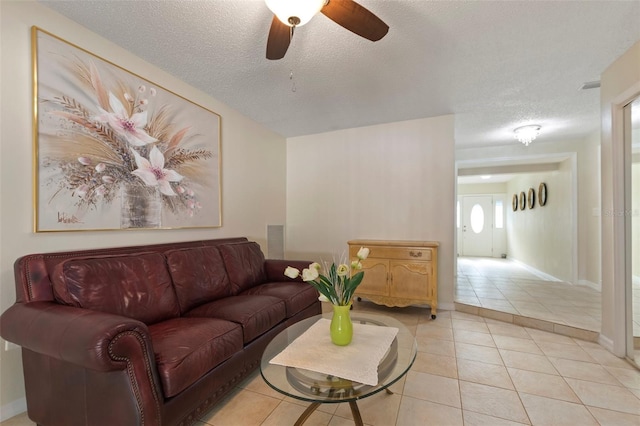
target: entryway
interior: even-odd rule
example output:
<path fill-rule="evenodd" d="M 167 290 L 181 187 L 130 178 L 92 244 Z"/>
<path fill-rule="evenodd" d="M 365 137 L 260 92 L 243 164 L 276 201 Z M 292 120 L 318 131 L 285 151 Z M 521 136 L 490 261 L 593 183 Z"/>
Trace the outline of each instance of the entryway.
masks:
<path fill-rule="evenodd" d="M 460 230 L 462 234 L 460 252 L 461 256 L 476 256 L 491 257 L 493 254 L 493 200 L 492 196 L 462 196 L 460 199 L 462 215 L 462 225 Z"/>

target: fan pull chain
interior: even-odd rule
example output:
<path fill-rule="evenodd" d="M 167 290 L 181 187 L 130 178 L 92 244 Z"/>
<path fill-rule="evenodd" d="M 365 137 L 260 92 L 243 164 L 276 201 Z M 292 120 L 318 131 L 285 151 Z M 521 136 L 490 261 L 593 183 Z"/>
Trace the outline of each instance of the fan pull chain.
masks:
<path fill-rule="evenodd" d="M 291 82 L 292 82 L 291 90 L 292 92 L 296 92 L 296 86 L 294 78 L 293 70 L 290 70 L 290 77 L 289 77 Z"/>

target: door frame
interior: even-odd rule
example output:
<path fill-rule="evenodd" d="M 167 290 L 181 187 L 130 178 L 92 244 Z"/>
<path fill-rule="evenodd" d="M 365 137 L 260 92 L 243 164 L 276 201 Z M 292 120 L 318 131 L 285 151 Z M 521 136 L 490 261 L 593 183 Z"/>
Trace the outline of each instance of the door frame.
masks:
<path fill-rule="evenodd" d="M 496 194 L 466 194 L 458 196 L 460 203 L 460 227 L 459 233 L 462 234 L 460 240 L 461 246 L 460 256 L 467 256 L 467 254 L 464 254 L 465 247 L 464 246 L 464 222 L 465 218 L 464 214 L 465 210 L 465 205 L 464 200 L 468 197 L 482 197 L 489 198 L 491 203 L 490 212 L 490 223 L 491 227 L 490 229 L 491 237 L 491 253 L 487 256 L 482 257 L 489 257 L 493 258 L 495 249 L 494 245 L 495 241 L 495 234 L 494 236 L 495 228 L 495 201 L 494 199 Z M 487 212 L 484 213 L 487 215 Z"/>
<path fill-rule="evenodd" d="M 622 211 L 624 219 L 624 261 L 625 327 L 625 357 L 636 366 L 639 366 L 635 355 L 633 325 L 633 271 L 632 214 L 633 210 L 632 199 L 632 189 L 633 143 L 632 136 L 627 133 L 627 120 L 631 124 L 631 108 L 625 109 L 633 102 L 640 101 L 640 92 L 626 104 L 621 106 L 620 112 L 622 116 L 622 138 L 623 144 L 622 151 L 624 159 L 623 182 L 624 187 L 623 198 L 624 207 Z"/>
<path fill-rule="evenodd" d="M 625 236 L 624 216 L 615 213 L 625 211 L 625 183 L 624 162 L 625 156 L 623 107 L 640 95 L 640 68 L 637 64 L 640 56 L 640 46 L 636 43 L 605 69 L 601 75 L 601 149 L 602 153 L 601 198 L 603 212 L 601 216 L 602 256 L 602 327 L 598 342 L 619 357 L 626 357 L 626 316 L 629 311 L 627 304 L 631 302 L 626 295 L 628 280 L 626 273 L 626 264 L 629 253 L 627 249 L 628 240 Z"/>

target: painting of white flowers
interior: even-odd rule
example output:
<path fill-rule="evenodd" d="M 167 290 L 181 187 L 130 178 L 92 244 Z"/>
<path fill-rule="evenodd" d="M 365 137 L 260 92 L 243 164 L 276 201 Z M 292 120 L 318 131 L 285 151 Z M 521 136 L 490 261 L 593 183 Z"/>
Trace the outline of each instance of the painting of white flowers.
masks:
<path fill-rule="evenodd" d="M 35 232 L 56 231 L 132 229 L 165 229 L 221 226 L 220 161 L 220 119 L 219 115 L 37 27 L 32 27 L 34 70 L 34 134 L 36 178 Z"/>

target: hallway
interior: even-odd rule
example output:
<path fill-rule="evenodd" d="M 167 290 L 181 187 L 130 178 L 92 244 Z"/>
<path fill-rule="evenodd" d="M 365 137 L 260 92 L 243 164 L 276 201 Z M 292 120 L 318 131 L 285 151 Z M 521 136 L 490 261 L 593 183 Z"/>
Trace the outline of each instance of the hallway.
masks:
<path fill-rule="evenodd" d="M 539 319 L 592 331 L 599 332 L 601 324 L 601 293 L 594 289 L 583 285 L 573 285 L 565 282 L 549 281 L 539 277 L 517 263 L 507 259 L 471 257 L 459 257 L 457 269 L 458 273 L 454 299 L 458 303 L 490 309 L 531 318 Z"/>

